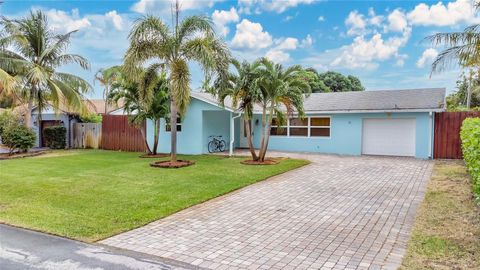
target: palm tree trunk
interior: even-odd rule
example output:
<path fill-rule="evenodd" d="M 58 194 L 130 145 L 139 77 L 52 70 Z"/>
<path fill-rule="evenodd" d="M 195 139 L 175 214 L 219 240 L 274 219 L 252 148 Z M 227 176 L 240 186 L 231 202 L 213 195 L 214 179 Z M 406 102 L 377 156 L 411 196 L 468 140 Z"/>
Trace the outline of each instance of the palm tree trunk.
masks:
<path fill-rule="evenodd" d="M 28 100 L 27 110 L 25 114 L 25 118 L 24 119 L 25 123 L 24 123 L 26 127 L 31 128 L 32 128 L 32 123 L 31 119 L 33 107 L 33 95 L 34 94 L 30 93 L 30 96 Z"/>
<path fill-rule="evenodd" d="M 263 108 L 262 117 L 262 136 L 260 148 L 259 153 L 259 161 L 263 162 L 264 160 L 263 156 L 262 158 L 262 154 L 264 147 L 265 141 L 266 123 L 266 109 L 264 104 Z"/>
<path fill-rule="evenodd" d="M 170 119 L 171 137 L 171 161 L 173 162 L 177 161 L 177 107 L 175 102 L 173 98 L 171 100 L 171 115 Z"/>
<path fill-rule="evenodd" d="M 266 154 L 268 147 L 269 140 L 271 129 L 271 125 L 273 114 L 273 103 L 270 108 L 269 116 L 266 116 L 267 121 L 265 130 L 266 130 L 265 136 L 265 140 L 263 144 L 262 143 L 262 147 L 260 150 L 259 157 L 260 155 L 260 160 L 263 162 L 265 159 Z"/>
<path fill-rule="evenodd" d="M 157 153 L 158 144 L 159 138 L 160 125 L 160 121 L 161 120 L 158 119 L 154 120 L 154 142 L 153 151 L 153 155 L 156 155 Z"/>
<path fill-rule="evenodd" d="M 105 87 L 104 96 L 105 106 L 104 110 L 104 114 L 107 115 L 108 109 L 107 111 L 108 104 L 107 97 L 108 99 L 109 90 L 107 84 Z"/>
<path fill-rule="evenodd" d="M 468 84 L 467 87 L 467 100 L 466 102 L 467 110 L 470 110 L 471 103 L 472 89 L 473 87 L 472 78 L 471 76 Z"/>
<path fill-rule="evenodd" d="M 250 119 L 248 120 L 244 119 L 244 124 L 247 136 L 247 139 L 250 152 L 252 156 L 252 160 L 256 161 L 258 158 L 255 151 L 253 144 L 251 131 L 250 126 L 251 121 Z"/>
<path fill-rule="evenodd" d="M 150 155 L 152 152 L 148 144 L 148 143 L 145 132 L 144 127 L 140 127 L 140 131 L 143 139 L 146 146 L 147 151 Z"/>

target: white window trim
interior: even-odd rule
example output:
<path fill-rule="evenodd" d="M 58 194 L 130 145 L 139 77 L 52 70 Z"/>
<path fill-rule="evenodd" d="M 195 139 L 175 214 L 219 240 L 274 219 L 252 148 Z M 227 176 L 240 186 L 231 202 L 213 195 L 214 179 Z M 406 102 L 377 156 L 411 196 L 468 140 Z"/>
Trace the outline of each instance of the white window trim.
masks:
<path fill-rule="evenodd" d="M 171 133 L 171 129 L 169 132 L 167 129 L 168 126 L 170 126 L 170 122 L 165 121 L 165 132 L 167 133 Z M 177 123 L 176 127 L 180 126 L 181 128 L 183 123 L 180 119 L 180 123 L 177 122 Z M 183 128 L 182 130 L 182 127 L 180 131 L 177 130 L 177 133 L 182 132 Z M 177 119 L 179 119 L 178 117 Z"/>
<path fill-rule="evenodd" d="M 287 130 L 287 135 L 276 135 L 270 134 L 270 136 L 276 137 L 280 137 L 301 138 L 305 138 L 326 139 L 330 139 L 332 134 L 332 127 L 331 116 L 327 115 L 329 116 L 307 116 L 308 121 L 308 125 L 306 126 L 290 126 L 290 118 L 287 119 L 287 125 L 283 126 L 277 126 L 277 128 L 286 128 Z M 329 118 L 330 125 L 328 126 L 311 126 L 311 118 Z M 311 136 L 311 128 L 328 128 L 330 129 L 329 136 Z M 290 127 L 299 128 L 307 128 L 308 132 L 307 136 L 297 136 L 299 135 L 291 136 L 290 133 Z"/>

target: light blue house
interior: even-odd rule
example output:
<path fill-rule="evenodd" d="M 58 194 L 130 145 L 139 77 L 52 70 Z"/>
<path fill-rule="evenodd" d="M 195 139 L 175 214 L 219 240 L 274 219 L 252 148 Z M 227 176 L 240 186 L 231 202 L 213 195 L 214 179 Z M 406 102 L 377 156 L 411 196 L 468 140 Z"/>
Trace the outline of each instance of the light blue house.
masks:
<path fill-rule="evenodd" d="M 431 158 L 433 149 L 434 114 L 445 110 L 445 89 L 412 89 L 410 90 L 395 90 L 331 93 L 315 93 L 306 98 L 304 105 L 307 116 L 303 119 L 292 117 L 283 128 L 272 127 L 269 145 L 269 150 L 327 153 L 350 155 L 374 155 L 413 156 L 419 158 Z M 192 92 L 192 100 L 184 118 L 177 124 L 178 136 L 178 152 L 184 154 L 197 154 L 208 153 L 207 146 L 211 136 L 222 136 L 227 143 L 227 148 L 247 148 L 247 143 L 242 114 L 237 109 L 230 106 L 229 100 L 223 108 L 212 95 L 206 93 Z M 255 108 L 254 117 L 251 122 L 254 145 L 258 148 L 261 140 L 261 108 Z M 162 119 L 158 152 L 170 153 L 170 132 Z M 148 144 L 153 145 L 152 122 L 147 122 Z"/>

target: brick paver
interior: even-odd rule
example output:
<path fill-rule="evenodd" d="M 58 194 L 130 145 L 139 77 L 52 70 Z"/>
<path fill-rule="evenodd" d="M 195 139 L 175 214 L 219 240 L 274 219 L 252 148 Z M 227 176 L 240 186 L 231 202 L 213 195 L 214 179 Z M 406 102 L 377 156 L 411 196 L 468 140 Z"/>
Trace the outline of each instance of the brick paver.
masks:
<path fill-rule="evenodd" d="M 137 229 L 103 240 L 104 244 L 163 257 L 210 269 L 396 269 L 400 263 L 405 250 L 417 208 L 423 198 L 425 187 L 430 176 L 433 162 L 409 158 L 381 157 L 347 157 L 328 155 L 298 154 L 281 154 L 310 159 L 312 164 L 247 187 L 235 192 L 187 209 Z"/>

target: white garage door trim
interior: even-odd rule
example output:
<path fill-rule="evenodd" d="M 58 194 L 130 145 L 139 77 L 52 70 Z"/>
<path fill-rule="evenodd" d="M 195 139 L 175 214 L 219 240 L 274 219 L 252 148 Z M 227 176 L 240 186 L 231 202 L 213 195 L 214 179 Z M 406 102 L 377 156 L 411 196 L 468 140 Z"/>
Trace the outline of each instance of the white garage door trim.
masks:
<path fill-rule="evenodd" d="M 362 145 L 362 154 L 369 155 L 405 156 L 415 156 L 416 134 L 416 118 L 363 118 Z"/>

